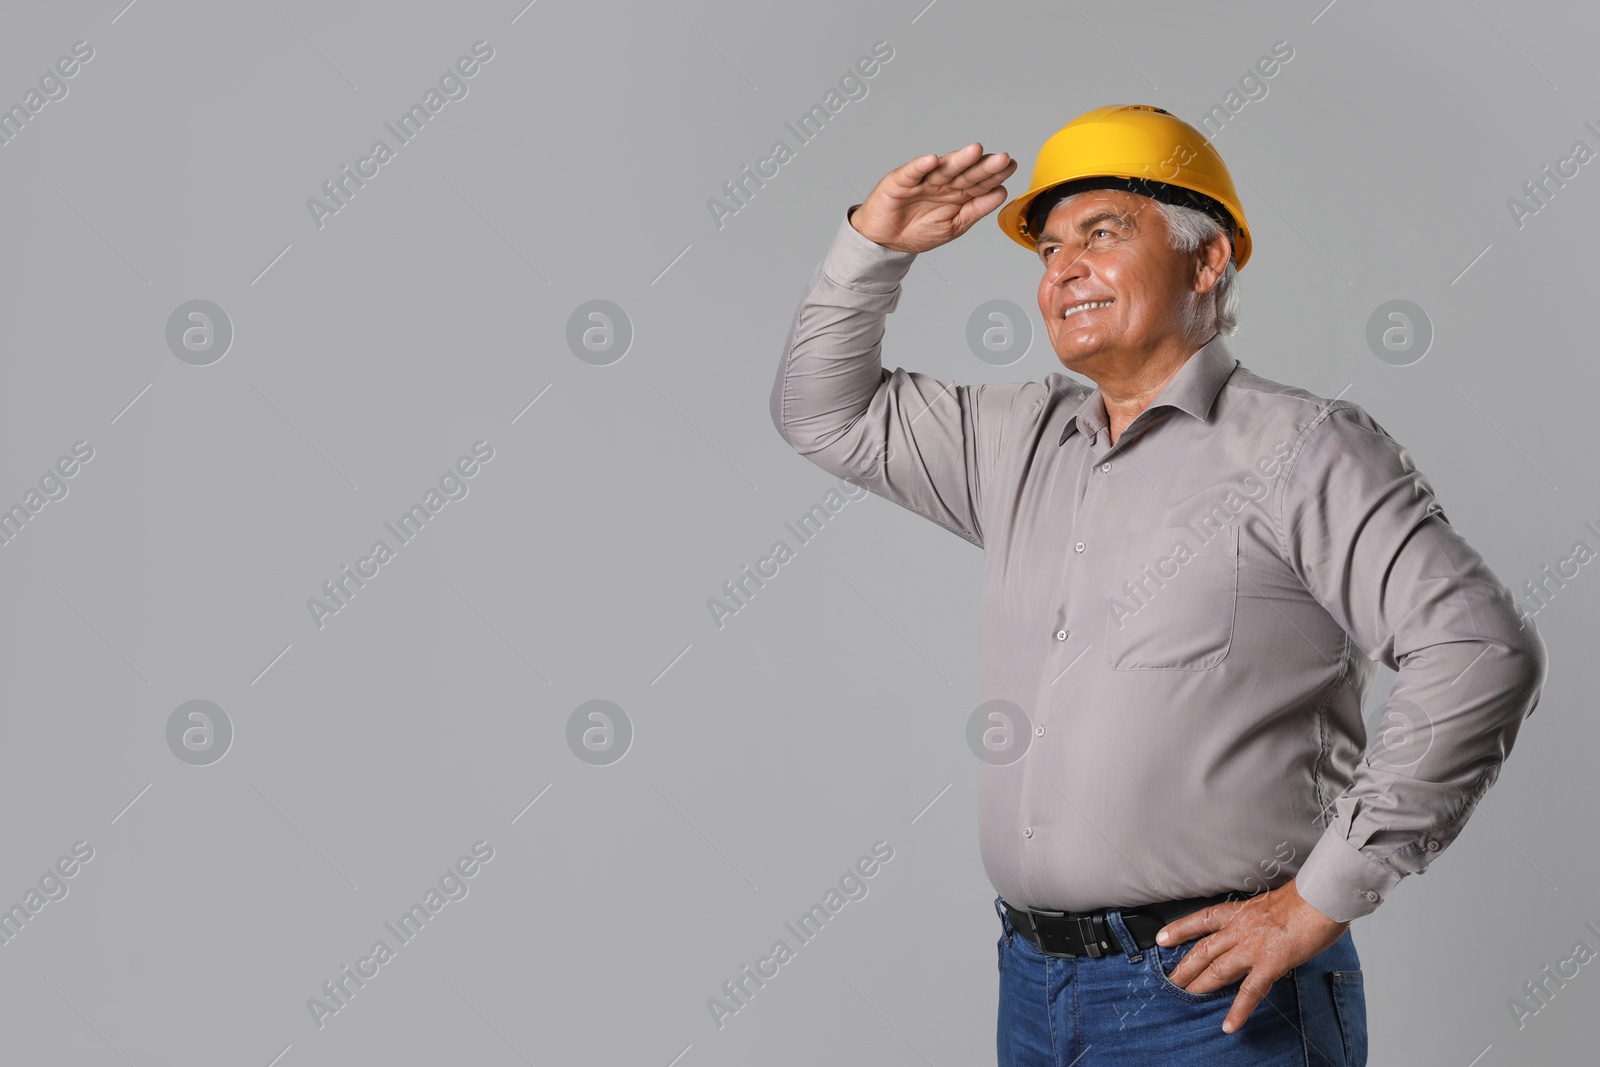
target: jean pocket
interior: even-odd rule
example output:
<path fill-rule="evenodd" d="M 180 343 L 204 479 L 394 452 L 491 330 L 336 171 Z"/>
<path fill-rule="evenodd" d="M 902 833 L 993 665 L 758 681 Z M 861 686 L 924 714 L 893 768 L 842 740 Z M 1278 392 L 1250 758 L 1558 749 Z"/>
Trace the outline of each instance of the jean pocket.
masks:
<path fill-rule="evenodd" d="M 1227 526 L 1213 529 L 1184 527 L 1128 532 L 1111 546 L 1103 575 L 1107 601 L 1104 635 L 1106 663 L 1115 670 L 1205 670 L 1222 662 L 1231 647 L 1237 603 L 1239 526 Z"/>
<path fill-rule="evenodd" d="M 1199 939 L 1178 946 L 1164 948 L 1158 945 L 1147 950 L 1147 958 L 1161 989 L 1175 997 L 1191 1003 L 1203 1003 L 1231 998 L 1237 995 L 1240 989 L 1240 982 L 1234 982 L 1214 991 L 1203 993 L 1194 993 L 1180 987 L 1171 981 L 1169 976 Z"/>
<path fill-rule="evenodd" d="M 1363 972 L 1359 970 L 1330 971 L 1334 1005 L 1344 1044 L 1346 1067 L 1366 1067 L 1368 1050 L 1366 1008 L 1364 996 Z"/>

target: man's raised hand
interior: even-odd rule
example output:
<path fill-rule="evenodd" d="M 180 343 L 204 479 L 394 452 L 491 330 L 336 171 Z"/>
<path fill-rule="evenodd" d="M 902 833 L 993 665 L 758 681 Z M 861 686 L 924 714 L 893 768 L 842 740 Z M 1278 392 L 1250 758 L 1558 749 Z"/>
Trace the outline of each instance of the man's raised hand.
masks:
<path fill-rule="evenodd" d="M 895 251 L 920 253 L 936 248 L 962 235 L 984 216 L 998 208 L 1008 199 L 1003 183 L 1016 169 L 1018 164 L 1005 153 L 984 154 L 980 143 L 975 142 L 940 157 L 932 154 L 919 157 L 886 174 L 850 218 L 851 225 L 866 238 Z"/>

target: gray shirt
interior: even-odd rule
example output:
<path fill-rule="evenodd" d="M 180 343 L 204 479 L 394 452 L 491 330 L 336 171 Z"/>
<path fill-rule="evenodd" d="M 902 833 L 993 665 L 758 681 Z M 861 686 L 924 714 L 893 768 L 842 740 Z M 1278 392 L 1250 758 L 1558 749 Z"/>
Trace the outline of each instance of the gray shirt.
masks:
<path fill-rule="evenodd" d="M 980 853 L 994 889 L 1013 905 L 1077 910 L 1277 887 L 1292 878 L 1306 901 L 1339 922 L 1371 913 L 1405 874 L 1419 873 L 1453 841 L 1499 769 L 1544 686 L 1548 658 L 1530 618 L 1448 519 L 1407 452 L 1358 405 L 1267 380 L 1239 364 L 1218 335 L 1188 358 L 1154 401 L 1111 444 L 1100 391 L 1058 372 L 1025 383 L 962 385 L 880 363 L 885 322 L 915 256 L 874 244 L 849 225 L 848 212 L 799 305 L 769 401 L 784 440 L 818 466 L 916 512 L 984 550 L 980 694 L 1006 747 L 981 767 Z M 1399 673 L 1369 748 L 1361 710 L 1379 661 Z"/>

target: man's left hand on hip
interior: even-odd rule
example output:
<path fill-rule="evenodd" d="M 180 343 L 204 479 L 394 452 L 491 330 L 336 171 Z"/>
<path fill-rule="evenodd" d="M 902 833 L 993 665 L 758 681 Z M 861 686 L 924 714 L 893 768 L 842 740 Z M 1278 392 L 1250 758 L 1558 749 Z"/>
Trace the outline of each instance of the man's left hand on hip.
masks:
<path fill-rule="evenodd" d="M 1336 922 L 1305 901 L 1292 880 L 1275 889 L 1240 901 L 1212 905 L 1167 924 L 1157 935 L 1161 946 L 1179 945 L 1205 933 L 1168 977 L 1171 982 L 1189 992 L 1203 995 L 1239 980 L 1240 989 L 1223 1024 L 1224 1031 L 1232 1033 L 1241 1026 L 1280 977 L 1333 944 L 1349 928 L 1349 922 Z"/>

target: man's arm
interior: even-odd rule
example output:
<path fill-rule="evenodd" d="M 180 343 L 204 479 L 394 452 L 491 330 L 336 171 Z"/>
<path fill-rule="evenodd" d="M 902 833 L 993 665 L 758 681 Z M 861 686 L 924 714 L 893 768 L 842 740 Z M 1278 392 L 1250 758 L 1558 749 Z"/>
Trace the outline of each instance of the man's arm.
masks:
<path fill-rule="evenodd" d="M 1336 815 L 1293 879 L 1301 898 L 1333 920 L 1346 922 L 1373 911 L 1404 876 L 1422 871 L 1456 839 L 1477 802 L 1492 785 L 1524 719 L 1538 704 L 1547 670 L 1546 648 L 1531 623 L 1521 619 L 1511 593 L 1448 521 L 1406 451 L 1360 408 L 1347 402 L 1334 404 L 1301 436 L 1283 479 L 1277 516 L 1282 549 L 1305 585 L 1366 655 L 1398 672 L 1381 724 L 1346 793 L 1336 800 Z"/>
<path fill-rule="evenodd" d="M 1162 945 L 1203 935 L 1170 975 L 1171 982 L 1200 995 L 1239 980 L 1241 984 L 1222 1029 L 1235 1032 L 1283 975 L 1335 942 L 1354 919 L 1372 912 L 1403 876 L 1421 871 L 1454 840 L 1509 753 L 1521 722 L 1536 707 L 1548 668 L 1544 644 L 1530 626 L 1524 629 L 1510 592 L 1448 522 L 1426 482 L 1403 449 L 1358 406 L 1335 401 L 1301 435 L 1280 482 L 1274 510 L 1280 548 L 1310 593 L 1335 618 L 1361 652 L 1398 672 L 1381 727 L 1336 805 L 1337 814 L 1290 882 L 1244 901 L 1208 907 L 1169 923 L 1157 936 Z"/>
<path fill-rule="evenodd" d="M 891 372 L 882 367 L 881 348 L 886 316 L 899 303 L 900 283 L 917 255 L 876 244 L 854 228 L 847 212 L 823 261 L 812 276 L 795 317 L 770 396 L 771 418 L 786 441 L 818 466 L 928 518 L 981 548 L 982 488 L 991 470 L 1007 417 L 1022 390 L 1035 383 L 966 386 L 897 368 Z"/>

